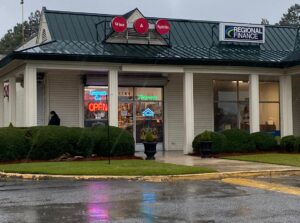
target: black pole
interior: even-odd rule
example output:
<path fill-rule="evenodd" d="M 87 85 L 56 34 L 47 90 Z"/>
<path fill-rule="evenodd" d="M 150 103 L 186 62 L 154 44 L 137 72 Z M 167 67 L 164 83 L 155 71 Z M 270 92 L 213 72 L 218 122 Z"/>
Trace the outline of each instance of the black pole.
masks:
<path fill-rule="evenodd" d="M 106 93 L 106 101 L 108 109 L 107 110 L 107 136 L 108 140 L 109 154 L 108 164 L 110 165 L 111 163 L 111 150 L 110 135 L 109 120 L 109 107 L 108 96 Z"/>

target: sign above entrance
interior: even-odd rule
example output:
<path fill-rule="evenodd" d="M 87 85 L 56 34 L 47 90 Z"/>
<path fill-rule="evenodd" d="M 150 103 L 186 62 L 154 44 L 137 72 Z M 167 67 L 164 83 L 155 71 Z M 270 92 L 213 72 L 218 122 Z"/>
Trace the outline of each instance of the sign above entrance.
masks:
<path fill-rule="evenodd" d="M 123 17 L 114 17 L 111 23 L 111 25 L 113 29 L 115 32 L 120 33 L 124 32 L 127 28 L 127 22 L 125 18 Z"/>
<path fill-rule="evenodd" d="M 264 43 L 265 41 L 265 26 L 261 25 L 238 24 L 231 23 L 220 23 L 220 35 L 219 39 L 220 41 L 231 42 L 236 42 L 255 43 Z"/>
<path fill-rule="evenodd" d="M 157 101 L 158 100 L 158 96 L 151 96 L 145 95 L 139 94 L 141 95 L 137 95 L 138 99 L 138 100 L 149 101 Z"/>
<path fill-rule="evenodd" d="M 134 20 L 135 21 L 127 20 L 121 16 L 117 16 L 112 19 L 111 23 L 111 27 L 114 31 L 118 33 L 122 33 L 126 31 L 128 29 L 134 29 L 137 33 L 141 34 L 145 34 L 146 33 L 150 30 L 156 30 L 157 34 L 164 35 L 169 34 L 170 30 L 171 30 L 171 26 L 168 20 L 164 19 L 159 19 L 154 23 L 150 23 L 146 18 L 142 17 L 140 17 Z"/>

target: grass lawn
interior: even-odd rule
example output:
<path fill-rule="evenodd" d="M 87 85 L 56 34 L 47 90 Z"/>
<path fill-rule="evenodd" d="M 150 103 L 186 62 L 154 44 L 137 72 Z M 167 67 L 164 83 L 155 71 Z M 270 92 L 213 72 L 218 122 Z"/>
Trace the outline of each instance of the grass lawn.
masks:
<path fill-rule="evenodd" d="M 263 154 L 249 155 L 231 156 L 225 157 L 221 157 L 224 159 L 237 160 L 246 161 L 250 161 L 257 162 L 275 164 L 284 165 L 295 166 L 300 167 L 300 154 L 284 154 L 274 153 L 272 154 Z"/>
<path fill-rule="evenodd" d="M 137 160 L 113 160 L 110 166 L 107 161 L 92 161 L 70 162 L 51 162 L 29 163 L 10 164 L 0 165 L 0 171 L 10 173 L 20 173 L 41 174 L 64 175 L 100 175 L 123 176 L 149 176 L 160 175 L 193 174 L 199 173 L 216 172 L 213 170 L 208 168 L 196 167 L 185 166 L 170 164 L 162 163 L 153 161 Z"/>

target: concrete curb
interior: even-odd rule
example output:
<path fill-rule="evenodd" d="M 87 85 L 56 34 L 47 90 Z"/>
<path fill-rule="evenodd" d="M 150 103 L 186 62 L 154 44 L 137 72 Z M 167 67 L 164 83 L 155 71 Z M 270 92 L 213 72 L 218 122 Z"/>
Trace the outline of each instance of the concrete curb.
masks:
<path fill-rule="evenodd" d="M 0 178 L 9 178 L 29 180 L 123 180 L 136 181 L 159 182 L 164 182 L 186 180 L 219 180 L 227 178 L 236 178 L 249 177 L 268 176 L 270 177 L 275 176 L 300 176 L 300 169 L 284 169 L 282 170 L 272 170 L 242 171 L 230 172 L 212 173 L 194 174 L 178 175 L 156 176 L 90 176 L 68 175 L 57 175 L 35 174 L 30 174 L 8 173 L 0 172 Z"/>

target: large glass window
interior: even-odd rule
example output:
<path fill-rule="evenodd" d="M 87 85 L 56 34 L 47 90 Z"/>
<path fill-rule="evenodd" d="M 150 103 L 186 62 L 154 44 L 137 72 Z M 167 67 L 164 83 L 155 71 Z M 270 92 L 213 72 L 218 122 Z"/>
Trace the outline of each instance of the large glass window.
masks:
<path fill-rule="evenodd" d="M 266 132 L 270 132 L 274 134 L 275 135 L 280 135 L 280 105 L 279 100 L 280 102 L 279 89 L 279 82 L 261 81 L 259 87 L 260 85 L 260 130 Z"/>
<path fill-rule="evenodd" d="M 222 131 L 226 129 L 239 128 L 249 130 L 249 86 L 248 81 L 224 81 L 214 80 L 214 105 L 215 131 Z"/>
<path fill-rule="evenodd" d="M 108 105 L 107 101 L 108 89 L 107 87 L 100 87 L 94 86 L 92 87 L 85 87 L 84 92 L 84 117 L 85 115 L 84 123 L 85 127 L 91 127 L 97 125 L 106 125 L 107 123 L 108 111 Z"/>

